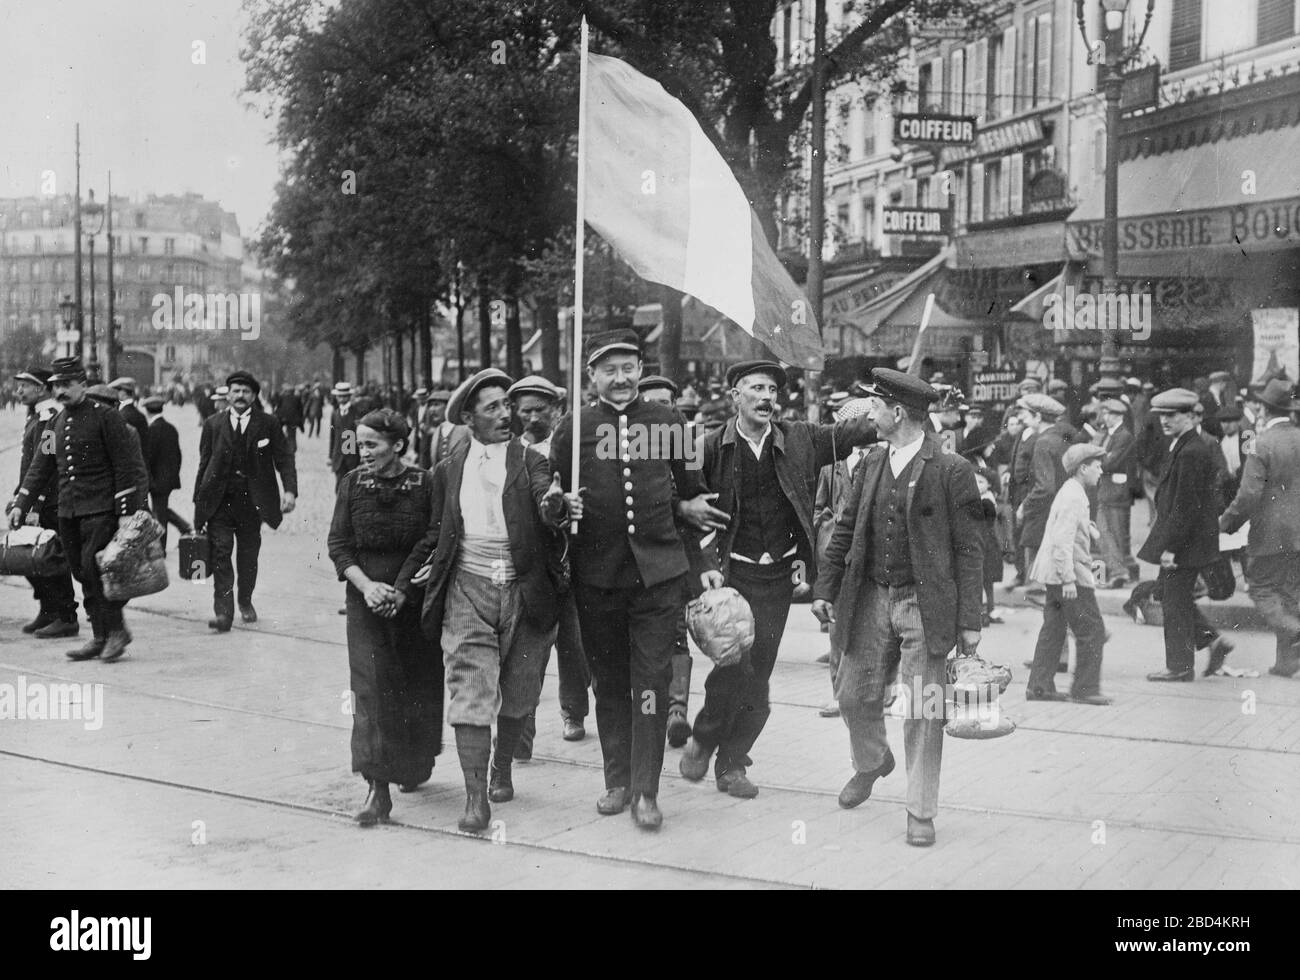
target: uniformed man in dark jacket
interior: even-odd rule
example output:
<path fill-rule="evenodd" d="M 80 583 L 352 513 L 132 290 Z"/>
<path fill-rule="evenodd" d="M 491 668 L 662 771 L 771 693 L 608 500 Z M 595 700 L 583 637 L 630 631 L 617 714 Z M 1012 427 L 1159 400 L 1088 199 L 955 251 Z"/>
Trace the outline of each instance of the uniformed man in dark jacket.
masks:
<path fill-rule="evenodd" d="M 703 487 L 690 429 L 678 411 L 642 400 L 636 387 L 643 369 L 636 332 L 627 328 L 594 335 L 587 345 L 587 370 L 599 402 L 580 411 L 579 494 L 571 482 L 574 417 L 563 418 L 552 441 L 551 462 L 572 516 L 581 518 L 569 548 L 583 644 L 595 676 L 596 713 L 603 758 L 606 792 L 597 803 L 598 813 L 611 816 L 632 806 L 632 817 L 640 828 L 657 829 L 662 823 L 657 797 L 665 747 L 669 683 L 679 610 L 686 599 L 688 559 L 677 521 L 686 519 L 681 502 L 702 496 Z"/>
<path fill-rule="evenodd" d="M 122 621 L 125 601 L 105 599 L 96 556 L 110 542 L 119 524 L 146 505 L 148 478 L 138 441 L 119 412 L 86 398 L 86 373 L 78 357 L 56 359 L 50 382 L 63 409 L 54 421 L 53 453 L 38 452 L 19 491 L 17 504 L 10 512 L 10 527 L 18 527 L 57 468 L 59 483 L 59 534 L 76 579 L 82 583 L 84 604 L 95 635 L 85 646 L 68 654 L 69 659 L 84 660 L 100 657 L 107 662 L 119 658 L 133 638 Z"/>
<path fill-rule="evenodd" d="M 1166 670 L 1147 675 L 1149 681 L 1193 681 L 1195 674 L 1194 653 L 1209 638 L 1211 665 L 1216 671 L 1230 645 L 1215 633 L 1193 601 L 1197 575 L 1218 557 L 1219 514 L 1221 508 L 1215 465 L 1208 445 L 1197 432 L 1195 408 L 1200 400 L 1194 391 L 1178 388 L 1154 396 L 1150 411 L 1158 416 L 1165 436 L 1171 440 L 1156 492 L 1156 520 L 1137 558 L 1160 566 L 1159 580 L 1162 584 Z"/>
<path fill-rule="evenodd" d="M 691 780 L 703 779 L 715 748 L 718 752 L 714 768 L 717 788 L 735 797 L 752 798 L 759 792 L 747 776 L 751 750 L 769 717 L 769 681 L 784 632 L 795 584 L 815 582 L 813 510 L 815 484 L 822 467 L 848 456 L 855 446 L 875 441 L 875 425 L 864 415 L 835 424 L 782 421 L 776 417 L 778 393 L 786 387 L 786 374 L 778 363 L 759 360 L 733 365 L 726 377 L 739 414 L 704 439 L 704 480 L 710 491 L 718 493 L 717 508 L 731 517 L 725 529 L 703 540 L 703 565 L 743 595 L 755 618 L 754 645 L 739 664 L 714 668 L 705 681 L 706 700 L 693 722 L 692 737 L 679 763 L 682 775 Z"/>
<path fill-rule="evenodd" d="M 49 383 L 50 371 L 36 368 L 15 375 L 18 395 L 29 410 L 24 431 L 18 486 L 21 486 L 35 456 L 43 447 L 52 452 L 52 429 L 61 405 L 53 398 Z M 23 632 L 43 639 L 76 636 L 79 632 L 76 610 L 77 606 L 71 573 L 66 571 L 59 575 L 27 578 L 40 605 L 37 617 L 22 627 Z M 58 472 L 51 472 L 47 484 L 38 491 L 38 502 L 32 507 L 32 517 L 39 517 L 39 527 L 58 530 Z M 16 492 L 10 507 L 17 501 Z"/>
<path fill-rule="evenodd" d="M 145 452 L 150 478 L 150 498 L 152 510 L 163 529 L 162 546 L 166 550 L 168 525 L 173 524 L 184 534 L 189 534 L 192 529 L 189 523 L 168 506 L 170 493 L 181 488 L 180 472 L 182 457 L 177 429 L 163 417 L 164 398 L 156 395 L 145 400 L 144 404 L 148 417 L 147 439 Z"/>

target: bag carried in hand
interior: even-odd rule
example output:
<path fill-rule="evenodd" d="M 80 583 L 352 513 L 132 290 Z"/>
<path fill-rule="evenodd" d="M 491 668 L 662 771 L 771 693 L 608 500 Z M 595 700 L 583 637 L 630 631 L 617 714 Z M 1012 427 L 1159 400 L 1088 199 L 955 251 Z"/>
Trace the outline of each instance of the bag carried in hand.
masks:
<path fill-rule="evenodd" d="M 1213 600 L 1222 601 L 1232 597 L 1236 587 L 1236 578 L 1230 559 L 1221 554 L 1215 561 L 1202 569 L 1200 576 L 1205 584 L 1208 597 Z"/>
<path fill-rule="evenodd" d="M 202 581 L 211 576 L 211 546 L 206 531 L 180 535 L 178 546 L 179 562 L 179 573 L 181 578 L 190 581 Z"/>
<path fill-rule="evenodd" d="M 721 667 L 739 663 L 754 642 L 755 628 L 753 614 L 746 600 L 734 588 L 724 587 L 707 591 L 687 605 L 687 624 L 691 637 L 705 654 L 717 665 Z"/>
<path fill-rule="evenodd" d="M 118 529 L 109 544 L 94 557 L 100 571 L 105 599 L 122 601 L 163 591 L 168 585 L 168 577 L 161 542 L 163 528 L 149 511 L 141 510 L 130 516 L 127 523 Z"/>
<path fill-rule="evenodd" d="M 988 662 L 977 656 L 964 656 L 949 659 L 946 664 L 948 683 L 945 732 L 950 736 L 966 739 L 991 739 L 1011 734 L 1016 728 L 1014 721 L 1002 714 L 999 701 L 1000 695 L 1005 692 L 1012 678 L 1010 668 Z"/>
<path fill-rule="evenodd" d="M 66 574 L 70 568 L 60 539 L 54 530 L 32 526 L 25 526 L 0 536 L 0 575 L 19 575 L 35 577 L 42 577 Z"/>

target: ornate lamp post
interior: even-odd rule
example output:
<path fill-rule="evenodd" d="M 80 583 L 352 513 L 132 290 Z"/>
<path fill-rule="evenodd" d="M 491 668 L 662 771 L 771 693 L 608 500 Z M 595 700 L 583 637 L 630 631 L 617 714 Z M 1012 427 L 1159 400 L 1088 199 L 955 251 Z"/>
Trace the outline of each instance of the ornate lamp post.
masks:
<path fill-rule="evenodd" d="M 1118 138 L 1125 64 L 1137 54 L 1145 37 L 1154 10 L 1155 0 L 1147 0 L 1145 20 L 1139 35 L 1131 47 L 1125 47 L 1123 37 L 1126 15 L 1131 0 L 1099 0 L 1103 25 L 1103 37 L 1105 116 L 1105 188 L 1104 201 L 1102 289 L 1104 295 L 1113 296 L 1118 292 Z M 1100 371 L 1103 377 L 1114 378 L 1121 374 L 1114 329 L 1103 329 Z M 1076 15 L 1085 46 L 1092 50 L 1087 31 L 1085 11 L 1086 0 L 1075 0 Z"/>
<path fill-rule="evenodd" d="M 89 191 L 90 200 L 82 206 L 83 230 L 87 236 L 89 245 L 90 287 L 90 352 L 86 366 L 88 377 L 93 384 L 99 382 L 98 339 L 96 324 L 95 269 L 95 237 L 103 228 L 105 213 L 104 206 L 95 202 L 93 190 Z"/>
<path fill-rule="evenodd" d="M 59 312 L 66 336 L 69 332 L 73 331 L 77 316 L 77 304 L 69 294 L 65 294 L 63 300 L 58 305 Z M 64 357 L 75 353 L 74 344 L 65 342 Z"/>

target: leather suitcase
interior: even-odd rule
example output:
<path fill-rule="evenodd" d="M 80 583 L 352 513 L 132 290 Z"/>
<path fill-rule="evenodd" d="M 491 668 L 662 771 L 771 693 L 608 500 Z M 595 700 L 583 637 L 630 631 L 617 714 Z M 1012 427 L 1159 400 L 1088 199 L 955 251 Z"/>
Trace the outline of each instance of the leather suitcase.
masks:
<path fill-rule="evenodd" d="M 179 573 L 181 578 L 192 581 L 206 580 L 211 574 L 210 543 L 206 533 L 196 533 L 180 535 L 178 548 L 179 560 Z"/>
<path fill-rule="evenodd" d="M 20 528 L 0 534 L 0 575 L 16 575 L 42 577 L 65 574 L 70 569 L 60 540 L 54 530 L 27 525 Z"/>

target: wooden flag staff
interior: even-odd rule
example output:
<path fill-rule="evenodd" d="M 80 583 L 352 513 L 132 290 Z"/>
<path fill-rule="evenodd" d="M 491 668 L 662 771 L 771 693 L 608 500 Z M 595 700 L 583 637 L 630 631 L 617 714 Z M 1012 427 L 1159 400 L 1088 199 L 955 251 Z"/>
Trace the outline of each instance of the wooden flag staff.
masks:
<path fill-rule="evenodd" d="M 588 25 L 584 15 L 581 21 L 579 109 L 577 153 L 575 252 L 574 320 L 570 354 L 571 366 L 572 457 L 571 462 L 571 491 L 577 493 L 580 486 L 579 478 L 581 449 L 580 418 L 583 385 L 582 366 L 583 342 L 586 157 L 586 120 L 588 57 Z M 570 520 L 569 534 L 577 534 L 578 520 Z"/>

